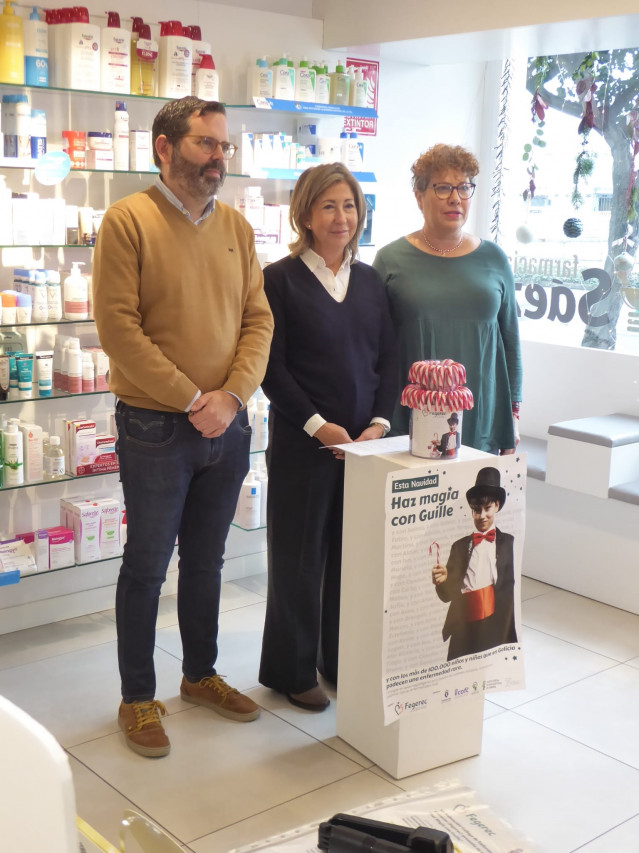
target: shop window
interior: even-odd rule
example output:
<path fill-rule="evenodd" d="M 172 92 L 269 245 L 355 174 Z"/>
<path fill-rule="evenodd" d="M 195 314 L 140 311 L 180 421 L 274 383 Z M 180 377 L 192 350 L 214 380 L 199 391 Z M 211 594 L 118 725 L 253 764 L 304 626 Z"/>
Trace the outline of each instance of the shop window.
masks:
<path fill-rule="evenodd" d="M 526 62 L 508 61 L 502 79 L 498 172 L 494 176 L 493 235 L 509 257 L 515 275 L 522 338 L 639 354 L 639 261 L 634 260 L 639 240 L 637 171 L 639 148 L 639 48 L 631 50 L 532 58 Z"/>

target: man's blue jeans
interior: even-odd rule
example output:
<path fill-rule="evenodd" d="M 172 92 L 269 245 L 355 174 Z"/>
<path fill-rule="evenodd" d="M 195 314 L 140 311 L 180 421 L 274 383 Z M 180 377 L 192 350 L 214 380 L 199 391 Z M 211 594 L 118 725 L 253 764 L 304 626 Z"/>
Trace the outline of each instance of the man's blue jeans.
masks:
<path fill-rule="evenodd" d="M 149 700 L 155 697 L 154 646 L 159 594 L 178 536 L 179 540 L 178 618 L 183 650 L 183 674 L 192 682 L 215 673 L 221 576 L 226 538 L 234 515 L 240 488 L 249 466 L 250 431 L 246 411 L 239 412 L 222 437 L 206 440 L 190 423 L 187 415 L 131 407 L 119 401 L 116 407 L 119 465 L 127 518 L 127 538 L 116 593 L 118 657 L 124 702 Z"/>

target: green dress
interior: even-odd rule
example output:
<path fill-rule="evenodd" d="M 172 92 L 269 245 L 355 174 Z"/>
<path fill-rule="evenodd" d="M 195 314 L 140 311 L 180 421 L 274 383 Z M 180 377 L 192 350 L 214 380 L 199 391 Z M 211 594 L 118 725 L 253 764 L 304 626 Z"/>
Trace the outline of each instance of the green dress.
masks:
<path fill-rule="evenodd" d="M 474 395 L 474 408 L 462 414 L 462 444 L 492 453 L 515 446 L 511 402 L 521 401 L 522 371 L 514 280 L 506 255 L 496 244 L 483 240 L 478 248 L 466 255 L 453 258 L 435 256 L 422 252 L 403 237 L 379 250 L 373 264 L 387 285 L 392 315 L 398 339 L 401 388 L 406 384 L 410 365 L 416 361 L 449 358 L 464 365 L 467 376 L 466 384 Z M 408 432 L 410 410 L 398 403 L 392 420 L 393 432 L 400 434 Z"/>

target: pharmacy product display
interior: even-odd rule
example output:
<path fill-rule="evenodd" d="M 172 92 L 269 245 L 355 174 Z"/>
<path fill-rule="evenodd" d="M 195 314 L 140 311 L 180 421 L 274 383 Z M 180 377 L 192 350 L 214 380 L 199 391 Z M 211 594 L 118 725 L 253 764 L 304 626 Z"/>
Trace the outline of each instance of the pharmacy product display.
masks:
<path fill-rule="evenodd" d="M 450 359 L 421 361 L 413 363 L 409 368 L 408 383 L 401 393 L 400 404 L 411 408 L 410 435 L 410 450 L 413 455 L 428 458 L 456 458 L 461 444 L 463 410 L 472 409 L 474 404 L 472 392 L 465 386 L 466 372 L 464 366 Z"/>

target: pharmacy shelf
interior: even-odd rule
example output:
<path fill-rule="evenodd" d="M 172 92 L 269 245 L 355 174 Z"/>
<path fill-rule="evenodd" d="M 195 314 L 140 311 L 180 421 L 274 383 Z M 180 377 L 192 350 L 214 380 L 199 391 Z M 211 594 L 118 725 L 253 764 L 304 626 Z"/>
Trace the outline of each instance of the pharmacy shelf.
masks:
<path fill-rule="evenodd" d="M 56 94 L 67 96 L 87 95 L 94 97 L 114 98 L 118 100 L 126 100 L 146 102 L 156 102 L 158 105 L 166 102 L 171 99 L 152 96 L 107 92 L 74 88 L 72 89 L 58 87 L 42 86 L 32 86 L 16 84 L 11 84 L 2 82 L 0 85 L 0 90 L 7 90 L 11 92 L 19 93 L 28 92 L 33 94 L 37 93 Z"/>
<path fill-rule="evenodd" d="M 258 530 L 265 530 L 267 526 L 263 526 L 248 528 L 244 527 L 234 522 L 232 522 L 231 526 L 244 531 L 249 532 L 254 532 Z"/>
<path fill-rule="evenodd" d="M 123 555 L 119 554 L 112 557 L 108 557 L 93 561 L 82 563 L 73 563 L 68 565 L 42 571 L 33 572 L 23 575 L 17 572 L 4 573 L 6 575 L 17 575 L 17 579 L 2 581 L 3 573 L 0 574 L 0 586 L 4 583 L 8 584 L 21 582 L 27 579 L 36 577 L 40 578 L 53 573 L 79 567 L 84 567 L 96 565 L 114 560 L 121 560 Z"/>
<path fill-rule="evenodd" d="M 95 323 L 93 318 L 85 320 L 69 320 L 65 319 L 57 320 L 49 320 L 38 323 L 22 323 L 0 324 L 0 329 L 29 328 L 40 328 L 49 326 L 68 325 L 93 324 Z"/>
<path fill-rule="evenodd" d="M 159 170 L 155 168 L 144 171 L 130 170 L 71 168 L 66 177 L 70 175 L 87 174 L 122 175 L 159 175 Z M 25 158 L 1 157 L 0 160 L 0 168 L 30 170 L 35 170 L 40 159 Z"/>
<path fill-rule="evenodd" d="M 246 105 L 226 105 L 226 110 L 270 110 L 276 112 L 301 114 L 308 115 L 365 118 L 377 118 L 376 109 L 333 104 L 321 104 L 310 102 L 269 98 L 254 98 L 254 103 Z"/>
<path fill-rule="evenodd" d="M 90 249 L 94 248 L 92 244 L 0 244 L 0 249 L 17 249 L 21 248 L 44 249 Z M 51 321 L 54 322 L 62 322 L 60 321 Z"/>
<path fill-rule="evenodd" d="M 5 405 L 18 403 L 19 404 L 36 401 L 43 402 L 58 399 L 66 399 L 74 397 L 80 397 L 109 394 L 109 390 L 101 390 L 90 392 L 71 393 L 58 390 L 53 390 L 51 394 L 47 396 L 34 396 L 26 398 L 15 398 L 4 400 L 0 400 L 0 405 Z"/>
<path fill-rule="evenodd" d="M 278 169 L 266 168 L 252 171 L 250 174 L 233 176 L 248 178 L 255 180 L 289 180 L 287 181 L 297 180 L 306 168 L 294 169 Z M 375 174 L 371 172 L 352 172 L 354 176 L 359 183 L 365 183 L 376 182 Z"/>
<path fill-rule="evenodd" d="M 56 484 L 85 480 L 89 478 L 108 475 L 109 474 L 119 474 L 119 469 L 109 471 L 102 471 L 94 473 L 82 475 L 74 475 L 66 473 L 61 477 L 51 480 L 43 480 L 32 482 L 24 483 L 17 485 L 4 485 L 0 486 L 0 494 L 12 490 L 43 486 L 48 486 Z"/>

